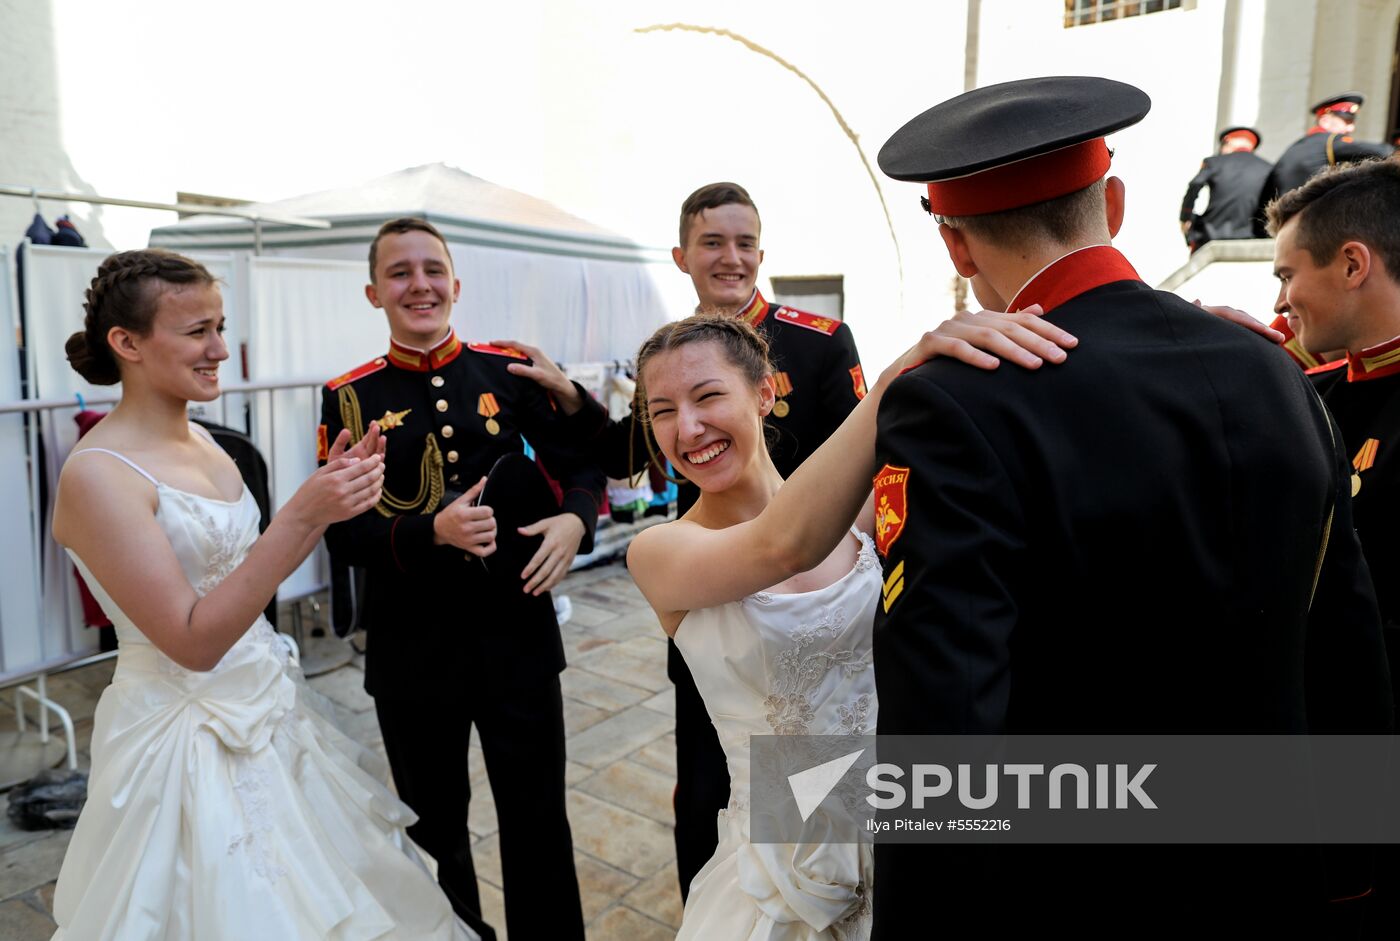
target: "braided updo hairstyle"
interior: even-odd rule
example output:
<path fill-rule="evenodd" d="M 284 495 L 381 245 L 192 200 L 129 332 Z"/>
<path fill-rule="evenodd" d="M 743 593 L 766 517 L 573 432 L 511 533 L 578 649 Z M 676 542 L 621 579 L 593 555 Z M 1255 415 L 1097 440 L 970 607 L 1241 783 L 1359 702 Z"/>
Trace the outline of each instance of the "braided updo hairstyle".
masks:
<path fill-rule="evenodd" d="M 115 253 L 103 261 L 85 294 L 85 328 L 71 335 L 65 345 L 67 359 L 74 370 L 88 382 L 97 385 L 113 385 L 121 380 L 117 360 L 106 338 L 112 327 L 121 327 L 140 337 L 149 334 L 165 285 L 214 284 L 216 279 L 202 264 L 176 253 L 160 249 L 144 249 Z"/>
<path fill-rule="evenodd" d="M 772 372 L 769 356 L 769 344 L 752 325 L 740 319 L 716 313 L 700 313 L 663 326 L 641 345 L 636 358 L 637 383 L 632 413 L 650 424 L 645 387 L 645 368 L 654 356 L 697 342 L 712 342 L 718 344 L 728 362 L 750 381 L 756 384 Z M 665 462 L 653 450 L 652 438 L 649 434 L 644 436 L 652 461 L 659 470 Z M 774 430 L 765 424 L 765 438 Z M 677 482 L 675 478 L 666 473 L 667 478 Z M 632 466 L 631 453 L 627 465 Z M 632 439 L 629 435 L 629 452 Z"/>

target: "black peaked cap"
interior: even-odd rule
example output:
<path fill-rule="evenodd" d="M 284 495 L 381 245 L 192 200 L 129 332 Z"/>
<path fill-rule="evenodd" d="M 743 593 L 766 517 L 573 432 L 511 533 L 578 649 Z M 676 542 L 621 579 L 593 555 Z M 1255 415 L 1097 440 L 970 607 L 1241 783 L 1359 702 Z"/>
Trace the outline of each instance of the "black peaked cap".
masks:
<path fill-rule="evenodd" d="M 1338 104 L 1349 103 L 1355 104 L 1358 109 L 1364 104 L 1365 96 L 1358 92 L 1349 92 L 1324 99 L 1313 105 L 1310 112 L 1315 114 L 1323 109 L 1329 109 Z"/>
<path fill-rule="evenodd" d="M 519 534 L 517 528 L 527 526 L 560 512 L 560 506 L 553 489 L 536 463 L 521 452 L 505 454 L 496 461 L 478 498 L 478 504 L 491 507 L 497 524 L 496 551 L 481 561 L 493 576 L 520 581 L 520 575 L 543 541 L 543 536 L 526 537 Z"/>
<path fill-rule="evenodd" d="M 1251 134 L 1255 140 L 1256 148 L 1263 139 L 1257 129 L 1249 126 L 1230 126 L 1220 131 L 1218 135 L 1218 140 L 1222 143 L 1230 136 L 1239 132 L 1245 132 Z"/>
<path fill-rule="evenodd" d="M 877 158 L 882 171 L 894 179 L 911 182 L 932 182 L 953 179 L 1098 138 L 1141 121 L 1152 105 L 1145 92 L 1125 83 L 1097 77 L 1059 76 L 1019 80 L 978 88 L 934 106 L 906 123 L 882 147 Z"/>

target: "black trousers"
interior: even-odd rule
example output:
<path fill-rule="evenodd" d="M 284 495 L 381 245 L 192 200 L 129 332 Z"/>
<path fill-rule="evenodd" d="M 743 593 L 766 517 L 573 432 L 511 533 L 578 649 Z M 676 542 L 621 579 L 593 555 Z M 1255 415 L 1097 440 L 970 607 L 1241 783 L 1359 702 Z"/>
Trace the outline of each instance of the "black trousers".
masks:
<path fill-rule="evenodd" d="M 675 686 L 677 779 L 674 802 L 676 822 L 675 837 L 679 881 L 682 898 L 687 898 L 692 879 L 715 852 L 718 840 L 717 814 L 729 804 L 730 783 L 726 759 L 715 730 L 690 672 L 674 643 L 668 641 L 668 674 Z"/>
<path fill-rule="evenodd" d="M 498 818 L 507 930 L 511 938 L 584 939 L 584 927 L 569 824 L 565 813 L 563 700 L 557 675 L 503 684 L 482 684 L 463 701 L 448 706 L 425 703 L 423 699 L 376 696 L 375 703 L 397 792 L 420 818 L 408 831 L 411 838 L 437 861 L 439 882 L 461 918 L 480 925 L 480 904 L 467 824 L 469 799 L 468 748 L 471 725 L 477 726 Z"/>

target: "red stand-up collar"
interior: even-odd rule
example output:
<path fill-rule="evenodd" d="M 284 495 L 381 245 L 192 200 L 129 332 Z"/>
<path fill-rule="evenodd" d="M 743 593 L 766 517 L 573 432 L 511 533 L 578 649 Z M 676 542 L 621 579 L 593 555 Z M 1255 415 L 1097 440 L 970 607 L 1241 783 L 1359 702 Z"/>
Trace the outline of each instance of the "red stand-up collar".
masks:
<path fill-rule="evenodd" d="M 387 358 L 391 365 L 409 371 L 426 372 L 440 368 L 453 360 L 461 353 L 463 346 L 456 336 L 454 330 L 450 329 L 447 336 L 428 351 L 421 350 L 399 343 L 391 338 L 390 347 Z"/>
<path fill-rule="evenodd" d="M 1358 354 L 1348 353 L 1347 359 L 1348 365 L 1347 377 L 1349 382 L 1357 382 L 1380 378 L 1400 373 L 1400 335 L 1390 340 L 1362 351 Z"/>
<path fill-rule="evenodd" d="M 1066 302 L 1092 289 L 1114 282 L 1128 280 L 1141 281 L 1139 275 L 1122 254 L 1112 246 L 1102 245 L 1076 250 L 1053 262 L 1034 276 L 1014 297 L 1008 307 L 1008 311 L 1015 312 L 1038 303 L 1046 314 Z"/>
<path fill-rule="evenodd" d="M 739 319 L 743 320 L 751 326 L 756 327 L 766 318 L 770 306 L 756 288 L 754 294 L 745 306 L 738 311 L 735 316 Z"/>

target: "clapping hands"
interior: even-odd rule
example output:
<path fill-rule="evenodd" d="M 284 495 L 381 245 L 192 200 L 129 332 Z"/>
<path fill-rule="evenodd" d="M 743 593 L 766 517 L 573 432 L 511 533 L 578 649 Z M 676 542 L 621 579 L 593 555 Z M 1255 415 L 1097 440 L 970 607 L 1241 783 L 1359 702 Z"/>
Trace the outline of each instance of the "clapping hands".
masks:
<path fill-rule="evenodd" d="M 385 442 L 376 423 L 371 423 L 370 430 L 351 448 L 349 431 L 342 429 L 331 447 L 326 464 L 317 470 L 297 491 L 285 508 L 312 527 L 324 526 L 351 518 L 371 508 L 379 501 L 383 487 Z"/>

